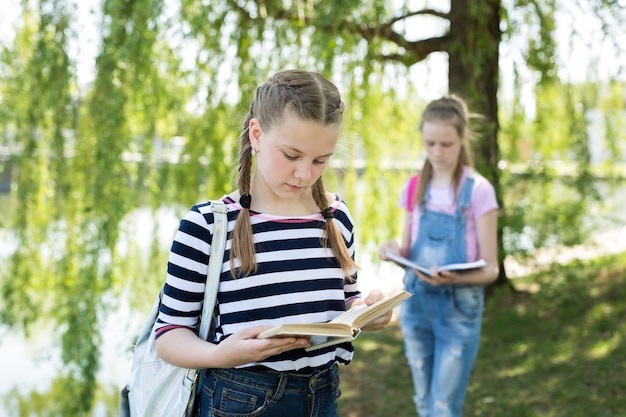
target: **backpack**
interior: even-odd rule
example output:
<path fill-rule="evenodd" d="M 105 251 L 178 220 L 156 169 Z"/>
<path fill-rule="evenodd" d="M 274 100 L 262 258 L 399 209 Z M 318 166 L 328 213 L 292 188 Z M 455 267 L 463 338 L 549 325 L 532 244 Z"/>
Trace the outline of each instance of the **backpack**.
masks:
<path fill-rule="evenodd" d="M 164 361 L 156 354 L 156 340 L 154 330 L 163 293 L 163 287 L 154 302 L 147 320 L 133 349 L 133 358 L 129 382 L 122 390 L 119 405 L 120 417 L 190 417 L 196 414 L 198 402 L 196 400 L 199 384 L 199 370 L 182 368 Z M 227 216 L 228 208 L 222 201 L 212 201 L 211 205 L 215 219 L 202 312 L 200 323 L 199 337 L 207 341 L 209 335 L 219 284 L 227 233 Z"/>

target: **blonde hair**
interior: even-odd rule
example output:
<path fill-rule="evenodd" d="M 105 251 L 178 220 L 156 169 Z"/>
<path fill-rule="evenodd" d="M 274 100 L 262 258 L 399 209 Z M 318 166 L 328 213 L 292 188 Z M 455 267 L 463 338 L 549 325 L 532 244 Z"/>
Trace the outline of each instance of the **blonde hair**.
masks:
<path fill-rule="evenodd" d="M 237 218 L 234 229 L 230 255 L 231 275 L 236 276 L 234 260 L 239 259 L 240 263 L 239 274 L 248 275 L 257 269 L 256 257 L 249 211 L 251 170 L 252 164 L 252 148 L 249 136 L 249 122 L 254 117 L 267 129 L 282 121 L 286 111 L 294 112 L 301 120 L 314 121 L 326 125 L 341 125 L 344 106 L 339 92 L 335 85 L 317 73 L 300 70 L 284 70 L 274 75 L 264 84 L 258 87 L 243 125 L 243 129 L 239 137 L 240 148 L 237 175 L 237 187 L 243 200 L 247 200 L 248 204 L 242 204 L 242 210 Z M 321 176 L 312 187 L 312 195 L 317 206 L 324 215 L 325 221 L 322 244 L 332 250 L 339 264 L 348 279 L 351 271 L 357 266 L 349 253 L 346 241 L 330 215 L 329 204 Z"/>
<path fill-rule="evenodd" d="M 469 141 L 471 134 L 469 123 L 470 117 L 475 116 L 469 114 L 466 102 L 462 98 L 452 95 L 432 101 L 428 104 L 422 115 L 420 126 L 420 131 L 422 131 L 424 124 L 428 122 L 435 122 L 446 123 L 454 127 L 462 142 L 460 153 L 454 170 L 452 182 L 456 202 L 458 190 L 465 166 L 474 167 L 469 147 Z M 429 182 L 432 177 L 432 165 L 428 159 L 426 159 L 420 173 L 419 180 L 413 203 L 415 205 L 419 205 L 423 199 Z"/>

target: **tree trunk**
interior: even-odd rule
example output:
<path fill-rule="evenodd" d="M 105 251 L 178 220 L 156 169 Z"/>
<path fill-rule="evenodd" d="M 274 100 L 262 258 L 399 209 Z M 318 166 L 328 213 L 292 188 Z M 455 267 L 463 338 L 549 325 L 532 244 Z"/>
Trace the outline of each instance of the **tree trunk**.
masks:
<path fill-rule="evenodd" d="M 498 169 L 499 151 L 497 139 L 498 133 L 498 103 L 497 98 L 499 65 L 498 61 L 501 36 L 499 25 L 500 21 L 501 0 L 451 0 L 450 20 L 449 75 L 449 89 L 451 93 L 459 95 L 467 101 L 471 112 L 478 113 L 484 117 L 483 121 L 473 128 L 479 134 L 473 139 L 472 148 L 477 170 L 482 174 L 494 185 L 501 213 L 503 210 Z M 503 264 L 504 252 L 502 245 L 502 223 L 500 220 L 498 233 L 500 273 L 495 285 L 509 284 Z"/>

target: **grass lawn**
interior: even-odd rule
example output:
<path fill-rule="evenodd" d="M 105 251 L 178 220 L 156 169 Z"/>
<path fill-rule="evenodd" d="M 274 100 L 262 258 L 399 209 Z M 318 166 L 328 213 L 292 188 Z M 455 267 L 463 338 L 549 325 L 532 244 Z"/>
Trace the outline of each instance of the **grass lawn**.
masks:
<path fill-rule="evenodd" d="M 464 408 L 464 417 L 607 417 L 626 416 L 626 253 L 585 263 L 575 262 L 566 266 L 555 266 L 549 272 L 513 280 L 516 292 L 503 289 L 490 297 L 485 313 L 480 350 L 472 376 Z M 406 363 L 398 322 L 382 331 L 362 333 L 357 340 L 355 359 L 348 367 L 340 367 L 343 393 L 340 399 L 340 413 L 342 417 L 416 417 L 411 396 L 413 391 L 410 372 Z"/>

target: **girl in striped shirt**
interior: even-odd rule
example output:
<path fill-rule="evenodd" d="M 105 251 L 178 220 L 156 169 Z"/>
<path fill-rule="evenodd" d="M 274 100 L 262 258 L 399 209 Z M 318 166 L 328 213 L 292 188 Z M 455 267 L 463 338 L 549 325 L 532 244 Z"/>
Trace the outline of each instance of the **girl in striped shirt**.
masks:
<path fill-rule="evenodd" d="M 181 367 L 204 369 L 200 402 L 200 416 L 337 416 L 337 400 L 340 394 L 337 364 L 349 364 L 353 355 L 352 343 L 339 344 L 307 352 L 309 340 L 305 337 L 256 338 L 261 332 L 281 323 L 328 322 L 352 306 L 374 303 L 385 295 L 376 289 L 363 300 L 357 286 L 354 240 L 354 225 L 346 203 L 338 196 L 324 190 L 322 174 L 334 152 L 341 128 L 344 106 L 336 86 L 317 73 L 298 70 L 286 70 L 276 74 L 257 89 L 241 133 L 236 190 L 221 199 L 228 207 L 228 234 L 216 304 L 215 335 L 208 341 L 200 340 L 196 331 L 202 306 L 213 227 L 213 215 L 209 202 L 195 205 L 182 220 L 171 247 L 165 288 L 156 328 L 158 354 L 166 361 Z M 363 329 L 376 331 L 386 326 L 392 316 L 389 312 Z"/>

